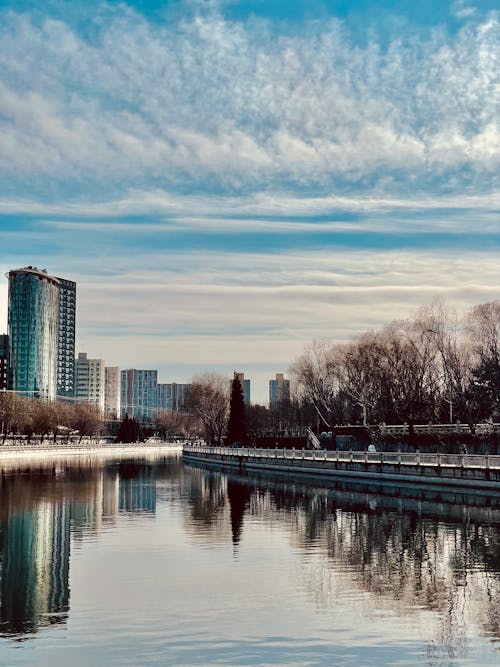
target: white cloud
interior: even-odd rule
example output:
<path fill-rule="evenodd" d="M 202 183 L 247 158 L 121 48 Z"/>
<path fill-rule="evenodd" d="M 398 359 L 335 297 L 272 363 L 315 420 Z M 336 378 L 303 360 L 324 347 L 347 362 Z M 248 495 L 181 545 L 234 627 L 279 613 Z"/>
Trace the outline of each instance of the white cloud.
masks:
<path fill-rule="evenodd" d="M 394 319 L 405 318 L 420 306 L 439 296 L 462 311 L 475 304 L 498 298 L 498 255 L 493 251 L 391 251 L 330 249 L 323 251 L 294 251 L 271 254 L 187 251 L 134 253 L 134 257 L 110 253 L 106 246 L 104 265 L 99 257 L 59 255 L 46 262 L 48 269 L 76 280 L 78 285 L 78 349 L 103 357 L 110 365 L 163 368 L 163 380 L 188 380 L 194 369 L 240 367 L 257 372 L 260 363 L 277 372 L 286 369 L 306 343 L 320 335 L 344 341 L 367 329 L 380 327 Z M 0 332 L 6 328 L 6 280 L 0 287 Z M 260 397 L 265 396 L 265 379 L 261 378 Z M 0 268 L 2 273 L 13 267 L 4 263 Z"/>
<path fill-rule="evenodd" d="M 461 192 L 440 196 L 421 193 L 412 196 L 364 195 L 350 196 L 326 195 L 316 197 L 295 195 L 282 192 L 271 193 L 264 191 L 245 196 L 182 195 L 160 189 L 140 190 L 127 191 L 123 199 L 63 201 L 56 203 L 46 203 L 40 200 L 17 198 L 0 198 L 0 214 L 21 214 L 43 216 L 61 216 L 85 218 L 117 218 L 136 215 L 169 215 L 186 219 L 193 217 L 209 219 L 225 216 L 280 216 L 285 217 L 326 215 L 344 211 L 366 214 L 381 212 L 402 213 L 416 211 L 432 213 L 441 210 L 474 210 L 480 213 L 497 211 L 500 207 L 500 188 L 479 194 L 465 194 Z"/>
<path fill-rule="evenodd" d="M 374 42 L 362 47 L 352 42 L 339 22 L 308 23 L 295 35 L 275 37 L 259 23 L 230 23 L 214 11 L 175 23 L 153 24 L 125 9 L 117 9 L 93 43 L 85 40 L 60 21 L 47 20 L 37 27 L 24 16 L 5 14 L 0 37 L 0 169 L 13 187 L 33 176 L 33 187 L 46 188 L 50 180 L 98 190 L 101 182 L 117 193 L 126 188 L 156 185 L 160 189 L 175 190 L 180 186 L 244 191 L 300 187 L 324 191 L 375 190 L 392 174 L 394 189 L 401 180 L 416 184 L 421 192 L 434 192 L 453 175 L 462 186 L 490 188 L 497 184 L 500 153 L 497 74 L 500 43 L 500 25 L 495 13 L 481 24 L 467 25 L 453 39 L 438 31 L 429 34 L 427 41 L 392 41 L 386 52 Z"/>
<path fill-rule="evenodd" d="M 466 3 L 466 0 L 457 0 L 451 4 L 451 13 L 458 18 L 464 19 L 472 16 L 477 13 L 477 8 Z"/>

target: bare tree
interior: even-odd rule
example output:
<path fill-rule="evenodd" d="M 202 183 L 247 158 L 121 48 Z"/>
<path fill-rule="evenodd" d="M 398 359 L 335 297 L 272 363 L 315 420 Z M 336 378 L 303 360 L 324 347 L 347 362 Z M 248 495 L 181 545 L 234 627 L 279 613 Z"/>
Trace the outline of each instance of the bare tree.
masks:
<path fill-rule="evenodd" d="M 411 434 L 413 425 L 419 421 L 427 421 L 434 418 L 435 405 L 438 400 L 439 384 L 435 347 L 418 320 L 410 319 L 405 321 L 395 322 L 383 329 L 378 335 L 378 371 L 379 377 L 379 413 L 389 412 L 390 418 L 400 422 L 408 421 Z"/>
<path fill-rule="evenodd" d="M 102 422 L 102 416 L 98 407 L 89 403 L 84 402 L 82 403 L 77 403 L 72 406 L 72 410 L 70 416 L 70 421 L 71 427 L 79 432 L 80 442 L 84 436 L 94 436 L 98 431 Z"/>
<path fill-rule="evenodd" d="M 484 399 L 488 404 L 489 412 L 500 412 L 500 300 L 474 306 L 465 316 L 466 327 L 476 358 L 476 364 L 474 370 L 474 377 L 483 394 Z"/>
<path fill-rule="evenodd" d="M 456 312 L 446 307 L 443 303 L 436 301 L 427 308 L 422 314 L 425 330 L 433 343 L 438 357 L 443 386 L 444 394 L 456 409 L 456 413 L 466 420 L 472 432 L 475 432 L 475 426 L 481 413 L 481 388 L 474 375 L 475 361 L 475 352 L 470 340 L 464 334 L 464 324 L 459 318 Z"/>
<path fill-rule="evenodd" d="M 305 349 L 304 353 L 294 362 L 289 371 L 293 381 L 293 386 L 296 397 L 302 402 L 311 403 L 324 425 L 330 430 L 335 423 L 334 408 L 335 400 L 338 394 L 339 386 L 339 361 L 336 347 L 329 341 L 325 339 L 318 339 Z"/>
<path fill-rule="evenodd" d="M 215 373 L 206 373 L 194 377 L 192 383 L 187 392 L 185 400 L 185 406 L 193 415 L 199 419 L 203 427 L 207 443 L 212 446 L 220 444 L 225 430 L 229 412 L 229 380 Z"/>
<path fill-rule="evenodd" d="M 6 439 L 9 434 L 17 431 L 17 425 L 19 422 L 20 416 L 24 406 L 22 398 L 13 392 L 2 391 L 0 394 L 0 431 L 3 435 L 3 444 L 5 443 Z"/>
<path fill-rule="evenodd" d="M 170 409 L 161 409 L 156 411 L 154 420 L 160 429 L 163 439 L 167 439 L 173 436 L 185 432 L 185 421 L 183 416 L 179 411 Z"/>
<path fill-rule="evenodd" d="M 337 352 L 337 365 L 340 390 L 347 396 L 349 400 L 361 409 L 363 426 L 368 426 L 370 414 L 373 410 L 380 395 L 380 375 L 379 371 L 380 343 L 375 333 L 366 333 L 355 342 L 340 347 Z"/>

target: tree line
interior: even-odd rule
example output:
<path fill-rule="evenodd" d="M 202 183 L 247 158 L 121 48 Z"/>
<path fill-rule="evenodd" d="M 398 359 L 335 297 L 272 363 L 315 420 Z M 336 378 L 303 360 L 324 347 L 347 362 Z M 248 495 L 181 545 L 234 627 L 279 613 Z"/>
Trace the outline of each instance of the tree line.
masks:
<path fill-rule="evenodd" d="M 62 401 L 44 401 L 34 398 L 24 397 L 13 392 L 0 392 L 0 432 L 2 436 L 2 445 L 6 440 L 8 436 L 17 435 L 25 436 L 25 440 L 29 443 L 35 436 L 43 442 L 47 437 L 52 437 L 54 441 L 60 436 L 65 436 L 69 439 L 72 434 L 80 439 L 86 436 L 94 436 L 99 432 L 102 426 L 102 415 L 97 407 L 85 402 L 75 404 Z"/>
<path fill-rule="evenodd" d="M 440 301 L 435 301 L 406 320 L 396 321 L 379 330 L 366 332 L 351 342 L 340 344 L 323 339 L 314 341 L 294 363 L 290 369 L 298 399 L 312 404 L 321 422 L 327 430 L 343 423 L 360 423 L 364 425 L 382 423 L 408 423 L 411 429 L 415 423 L 458 421 L 468 424 L 473 433 L 478 420 L 498 419 L 500 406 L 500 300 L 481 304 L 470 309 L 461 317 Z"/>
<path fill-rule="evenodd" d="M 414 424 L 457 422 L 468 424 L 472 434 L 478 421 L 499 420 L 500 406 L 500 300 L 474 306 L 461 317 L 439 300 L 421 308 L 410 318 L 393 322 L 378 330 L 367 331 L 348 343 L 338 343 L 325 339 L 314 340 L 291 365 L 292 393 L 290 400 L 267 408 L 260 406 L 246 406 L 247 439 L 255 435 L 277 435 L 289 431 L 303 432 L 305 425 L 317 425 L 319 430 L 330 431 L 343 424 L 408 424 L 411 434 Z M 228 427 L 230 400 L 228 379 L 210 372 L 194 378 L 187 396 L 186 407 L 202 426 L 206 441 L 211 444 L 222 443 Z"/>
<path fill-rule="evenodd" d="M 195 376 L 186 392 L 184 410 L 158 410 L 148 431 L 166 439 L 176 436 L 203 437 L 210 445 L 227 441 L 250 442 L 258 436 L 276 436 L 293 433 L 302 434 L 306 425 L 316 425 L 319 430 L 330 431 L 343 424 L 408 424 L 411 432 L 414 424 L 458 421 L 468 424 L 473 434 L 478 421 L 500 419 L 500 300 L 474 306 L 462 316 L 439 300 L 424 306 L 408 319 L 395 321 L 380 329 L 365 332 L 347 343 L 338 343 L 325 339 L 314 340 L 290 366 L 292 392 L 290 399 L 269 407 L 244 405 L 241 385 L 235 388 L 226 377 L 216 373 L 206 373 Z M 29 442 L 35 433 L 43 439 L 75 432 L 79 437 L 103 432 L 103 418 L 96 407 L 86 403 L 47 402 L 23 397 L 11 392 L 0 392 L 0 425 L 4 440 L 11 433 L 24 434 Z M 133 421 L 123 424 L 118 437 L 123 441 L 141 439 L 143 434 Z"/>

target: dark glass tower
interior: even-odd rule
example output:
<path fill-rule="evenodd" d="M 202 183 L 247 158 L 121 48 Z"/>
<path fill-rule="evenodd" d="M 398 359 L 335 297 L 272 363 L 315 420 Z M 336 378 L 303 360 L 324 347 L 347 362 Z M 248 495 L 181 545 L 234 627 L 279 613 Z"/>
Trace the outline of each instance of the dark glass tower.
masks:
<path fill-rule="evenodd" d="M 8 272 L 9 284 L 8 325 L 9 347 L 9 382 L 11 389 L 27 396 L 44 398 L 50 400 L 56 398 L 58 363 L 59 320 L 59 302 L 60 284 L 58 279 L 35 267 L 28 267 Z"/>
<path fill-rule="evenodd" d="M 75 388 L 75 330 L 76 308 L 76 283 L 66 279 L 58 277 L 59 285 L 59 327 L 58 350 L 57 393 L 58 398 L 73 397 Z"/>
<path fill-rule="evenodd" d="M 8 341 L 8 336 L 4 334 L 0 334 L 0 390 L 8 389 L 9 360 Z"/>

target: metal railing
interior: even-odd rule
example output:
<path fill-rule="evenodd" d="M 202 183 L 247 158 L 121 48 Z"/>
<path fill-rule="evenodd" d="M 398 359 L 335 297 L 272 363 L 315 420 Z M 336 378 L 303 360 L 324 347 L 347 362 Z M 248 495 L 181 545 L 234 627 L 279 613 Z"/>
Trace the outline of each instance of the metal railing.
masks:
<path fill-rule="evenodd" d="M 448 433 L 459 434 L 470 434 L 471 432 L 469 425 L 460 423 L 438 424 L 420 424 L 412 426 L 414 434 L 444 434 Z M 394 435 L 406 435 L 410 433 L 410 428 L 408 424 L 392 425 L 379 424 L 378 428 L 381 434 Z M 480 435 L 485 435 L 500 432 L 500 423 L 487 422 L 485 423 L 479 423 L 475 425 L 475 434 Z"/>
<path fill-rule="evenodd" d="M 169 446 L 177 448 L 186 445 L 186 442 L 170 441 L 164 441 L 157 439 L 148 439 L 143 442 L 139 442 L 125 443 L 117 442 L 113 439 L 87 438 L 83 438 L 81 441 L 77 440 L 63 441 L 58 439 L 55 443 L 52 438 L 47 438 L 43 440 L 37 439 L 28 440 L 18 439 L 11 441 L 7 440 L 4 444 L 0 444 L 0 454 L 9 452 L 13 453 L 24 452 L 48 451 L 46 452 L 65 450 L 79 450 L 96 449 L 96 450 L 137 448 L 141 447 L 146 448 L 151 448 Z"/>
<path fill-rule="evenodd" d="M 500 455 L 435 454 L 431 453 L 419 453 L 344 451 L 277 449 L 210 447 L 203 445 L 186 444 L 183 449 L 184 454 L 200 454 L 205 456 L 257 459 L 317 461 L 322 464 L 329 463 L 358 463 L 378 465 L 416 466 L 461 468 L 500 469 Z"/>

